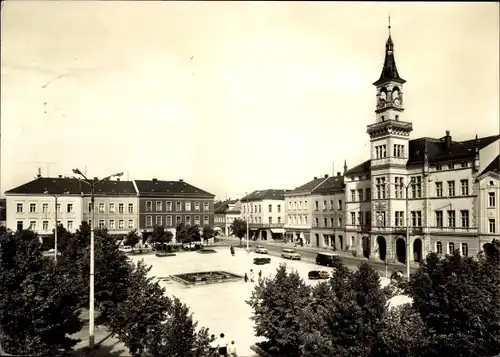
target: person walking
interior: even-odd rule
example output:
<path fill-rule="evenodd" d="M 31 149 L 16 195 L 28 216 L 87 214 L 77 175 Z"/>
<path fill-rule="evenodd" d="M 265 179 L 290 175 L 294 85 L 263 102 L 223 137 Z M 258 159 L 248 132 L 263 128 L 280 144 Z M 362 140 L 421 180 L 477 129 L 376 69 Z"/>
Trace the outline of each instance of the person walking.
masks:
<path fill-rule="evenodd" d="M 229 346 L 228 349 L 228 357 L 237 357 L 236 349 L 234 339 Z"/>
<path fill-rule="evenodd" d="M 212 334 L 210 339 L 211 341 L 209 347 L 209 356 L 212 357 L 217 355 L 218 353 L 218 347 L 216 338 L 214 334 Z"/>
<path fill-rule="evenodd" d="M 222 333 L 221 332 L 220 337 L 217 342 L 218 346 L 218 349 L 219 357 L 227 357 L 227 351 L 228 345 L 226 341 L 224 333 Z"/>
<path fill-rule="evenodd" d="M 262 270 L 260 270 L 258 274 L 259 280 L 262 278 Z"/>
<path fill-rule="evenodd" d="M 249 277 L 250 275 L 250 282 L 254 282 L 254 273 L 252 269 L 250 271 Z"/>

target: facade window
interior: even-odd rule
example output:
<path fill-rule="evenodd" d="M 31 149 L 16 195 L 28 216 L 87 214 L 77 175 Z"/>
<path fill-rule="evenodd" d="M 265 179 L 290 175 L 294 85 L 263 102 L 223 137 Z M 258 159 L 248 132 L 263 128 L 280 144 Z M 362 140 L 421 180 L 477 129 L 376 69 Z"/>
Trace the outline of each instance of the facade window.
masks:
<path fill-rule="evenodd" d="M 166 204 L 166 210 L 167 212 L 171 212 L 172 210 L 172 203 L 171 201 L 167 201 Z"/>
<path fill-rule="evenodd" d="M 105 211 L 105 207 L 104 203 L 99 203 L 98 210 L 99 213 L 104 213 Z"/>
<path fill-rule="evenodd" d="M 134 213 L 134 207 L 133 203 L 129 203 L 128 206 L 128 212 L 130 213 Z"/>
<path fill-rule="evenodd" d="M 179 211 L 177 212 L 181 211 L 181 202 L 177 201 L 176 204 L 176 211 Z"/>
<path fill-rule="evenodd" d="M 209 211 L 209 202 L 204 202 L 203 205 L 203 209 L 205 212 Z"/>
<path fill-rule="evenodd" d="M 467 168 L 468 166 L 468 162 L 462 162 L 461 164 L 461 168 Z"/>
<path fill-rule="evenodd" d="M 203 219 L 203 224 L 205 225 L 209 225 L 209 216 L 204 216 Z"/>
<path fill-rule="evenodd" d="M 337 223 L 339 228 L 343 227 L 342 226 L 342 217 L 338 217 L 338 219 Z"/>
<path fill-rule="evenodd" d="M 396 177 L 395 180 L 395 198 L 405 198 L 403 197 L 404 181 L 403 183 L 404 178 L 402 177 Z"/>
<path fill-rule="evenodd" d="M 88 220 L 88 225 L 91 229 L 95 229 L 94 228 L 92 224 L 92 220 Z"/>
<path fill-rule="evenodd" d="M 67 213 L 72 213 L 73 211 L 73 205 L 72 203 L 68 203 L 67 206 Z"/>
<path fill-rule="evenodd" d="M 23 221 L 17 221 L 16 223 L 16 227 L 18 231 L 23 230 Z"/>
<path fill-rule="evenodd" d="M 461 246 L 461 250 L 462 256 L 468 256 L 468 247 L 467 243 L 462 243 Z"/>
<path fill-rule="evenodd" d="M 128 220 L 128 227 L 129 229 L 133 229 L 134 227 L 134 220 Z"/>
<path fill-rule="evenodd" d="M 272 217 L 268 217 L 268 223 L 271 224 L 272 224 Z"/>
<path fill-rule="evenodd" d="M 30 221 L 29 229 L 33 231 L 37 230 L 36 229 L 36 221 Z"/>
<path fill-rule="evenodd" d="M 342 200 L 338 200 L 338 206 L 337 210 L 342 210 Z"/>
<path fill-rule="evenodd" d="M 123 203 L 119 203 L 118 208 L 118 212 L 121 214 L 125 213 L 124 212 L 124 205 Z"/>
<path fill-rule="evenodd" d="M 387 156 L 387 149 L 386 145 L 380 145 L 375 147 L 376 153 L 376 158 L 378 159 L 382 158 L 386 158 Z"/>
<path fill-rule="evenodd" d="M 330 218 L 330 226 L 333 227 L 334 227 L 334 218 Z"/>
<path fill-rule="evenodd" d="M 124 220 L 122 219 L 117 222 L 119 222 L 118 224 L 118 228 L 120 229 L 124 229 L 125 225 L 124 224 Z"/>
<path fill-rule="evenodd" d="M 42 224 L 42 229 L 45 231 L 49 230 L 48 229 L 48 221 L 43 221 Z"/>
<path fill-rule="evenodd" d="M 376 178 L 376 182 L 377 198 L 380 199 L 385 199 L 386 194 L 385 193 L 386 190 L 385 185 L 385 178 L 381 177 L 383 178 Z"/>
<path fill-rule="evenodd" d="M 366 188 L 366 200 L 369 201 L 371 200 L 371 188 Z"/>
<path fill-rule="evenodd" d="M 315 220 L 315 227 L 319 227 L 319 218 L 316 217 Z"/>
<path fill-rule="evenodd" d="M 354 225 L 356 224 L 356 214 L 355 212 L 351 212 L 351 224 Z"/>
<path fill-rule="evenodd" d="M 363 193 L 363 189 L 358 189 L 358 197 L 359 201 L 363 201 L 363 195 L 364 197 Z"/>
<path fill-rule="evenodd" d="M 92 212 L 92 207 L 93 209 L 92 205 L 92 202 L 89 202 L 88 205 L 88 212 Z"/>
<path fill-rule="evenodd" d="M 448 247 L 448 254 L 453 254 L 455 250 L 455 247 L 453 242 L 449 242 Z"/>
<path fill-rule="evenodd" d="M 367 211 L 366 213 L 365 211 L 365 217 L 366 215 L 365 219 L 366 225 L 371 226 L 371 211 Z"/>
<path fill-rule="evenodd" d="M 436 196 L 438 197 L 442 197 L 443 195 L 443 186 L 442 182 L 437 182 L 435 183 L 436 191 Z"/>
<path fill-rule="evenodd" d="M 115 205 L 114 203 L 110 203 L 109 206 L 109 212 L 111 213 L 115 213 Z"/>
<path fill-rule="evenodd" d="M 323 226 L 326 227 L 328 226 L 328 222 L 327 218 L 324 218 L 323 221 Z"/>
<path fill-rule="evenodd" d="M 436 241 L 436 253 L 438 254 L 442 254 L 443 252 L 442 244 L 439 240 L 437 243 Z"/>
<path fill-rule="evenodd" d="M 73 229 L 73 222 L 72 220 L 68 220 L 67 223 L 67 230 L 72 231 Z"/>
<path fill-rule="evenodd" d="M 318 211 L 319 209 L 319 201 L 315 201 L 315 211 Z"/>
<path fill-rule="evenodd" d="M 194 219 L 194 224 L 196 225 L 200 225 L 200 216 L 195 216 Z"/>
<path fill-rule="evenodd" d="M 413 211 L 411 212 L 412 226 L 415 227 L 421 227 L 422 225 L 422 220 L 421 211 Z"/>
<path fill-rule="evenodd" d="M 185 204 L 185 211 L 189 212 L 190 210 L 191 212 L 191 203 L 190 201 L 186 201 Z"/>
<path fill-rule="evenodd" d="M 491 208 L 496 206 L 496 201 L 495 192 L 488 192 L 488 207 L 490 207 Z"/>
<path fill-rule="evenodd" d="M 191 225 L 191 216 L 185 216 L 185 224 L 189 226 Z"/>
<path fill-rule="evenodd" d="M 453 170 L 454 168 L 454 164 L 448 164 L 448 170 Z"/>
<path fill-rule="evenodd" d="M 453 210 L 449 210 L 448 212 L 447 210 L 448 220 L 448 227 L 455 227 L 455 211 Z"/>
<path fill-rule="evenodd" d="M 441 164 L 437 164 L 436 167 L 436 171 L 441 171 L 442 169 L 442 165 Z"/>
<path fill-rule="evenodd" d="M 356 200 L 355 190 L 351 190 L 351 201 L 353 202 L 357 201 Z"/>
<path fill-rule="evenodd" d="M 165 224 L 167 227 L 171 227 L 172 225 L 172 217 L 170 216 L 166 216 L 166 220 Z"/>
<path fill-rule="evenodd" d="M 452 197 L 455 196 L 455 182 L 453 181 L 449 181 L 447 182 L 448 186 L 448 196 Z"/>
<path fill-rule="evenodd" d="M 496 224 L 495 219 L 489 219 L 489 233 L 496 233 Z"/>
<path fill-rule="evenodd" d="M 270 203 L 268 206 L 268 212 L 271 213 L 272 211 L 272 206 Z"/>
<path fill-rule="evenodd" d="M 109 227 L 107 227 L 111 230 L 114 230 L 115 228 L 115 220 L 109 220 Z"/>
<path fill-rule="evenodd" d="M 279 203 L 277 206 L 277 212 L 280 213 L 281 213 L 281 206 Z"/>
<path fill-rule="evenodd" d="M 461 193 L 463 196 L 467 196 L 469 193 L 469 189 L 468 180 L 461 180 Z"/>
<path fill-rule="evenodd" d="M 152 216 L 146 216 L 146 228 L 152 228 Z"/>
<path fill-rule="evenodd" d="M 58 213 L 62 213 L 61 208 L 61 203 L 57 203 L 56 208 L 56 209 Z"/>
<path fill-rule="evenodd" d="M 460 211 L 461 217 L 461 227 L 466 228 L 470 227 L 469 226 L 469 211 L 467 210 L 462 210 Z"/>
<path fill-rule="evenodd" d="M 17 203 L 16 206 L 16 212 L 19 213 L 23 213 L 23 204 L 21 203 Z"/>
<path fill-rule="evenodd" d="M 196 201 L 194 204 L 194 210 L 199 212 L 201 210 L 201 206 L 199 201 Z"/>
<path fill-rule="evenodd" d="M 162 212 L 162 201 L 156 201 L 156 212 Z"/>
<path fill-rule="evenodd" d="M 395 214 L 395 225 L 396 227 L 400 227 L 404 226 L 404 212 L 402 211 L 396 211 Z"/>
<path fill-rule="evenodd" d="M 358 212 L 357 217 L 357 223 L 358 225 L 362 225 L 363 221 L 362 223 L 362 212 Z"/>
<path fill-rule="evenodd" d="M 323 202 L 323 211 L 326 211 L 327 209 L 327 202 L 325 199 Z"/>
<path fill-rule="evenodd" d="M 30 213 L 35 213 L 36 211 L 36 204 L 34 203 L 30 203 Z"/>
<path fill-rule="evenodd" d="M 146 201 L 146 212 L 152 212 L 152 201 Z"/>
<path fill-rule="evenodd" d="M 304 209 L 307 210 L 307 201 L 303 201 L 304 203 Z"/>
<path fill-rule="evenodd" d="M 100 221 L 99 219 L 99 229 L 104 229 L 105 227 L 105 220 L 101 219 Z"/>
<path fill-rule="evenodd" d="M 334 209 L 334 200 L 330 200 L 330 210 L 333 211 Z"/>
<path fill-rule="evenodd" d="M 48 213 L 48 203 L 43 203 L 42 208 L 42 212 L 44 213 Z"/>
<path fill-rule="evenodd" d="M 421 198 L 422 194 L 422 177 L 420 176 L 412 176 L 411 178 L 412 198 Z"/>
<path fill-rule="evenodd" d="M 156 216 L 156 225 L 161 226 L 162 224 L 162 216 Z"/>
<path fill-rule="evenodd" d="M 176 216 L 176 223 L 177 225 L 181 223 L 182 221 L 182 217 L 180 216 Z"/>
<path fill-rule="evenodd" d="M 436 210 L 438 211 L 435 211 L 436 222 L 436 226 L 439 227 L 443 227 L 443 212 L 440 210 Z"/>

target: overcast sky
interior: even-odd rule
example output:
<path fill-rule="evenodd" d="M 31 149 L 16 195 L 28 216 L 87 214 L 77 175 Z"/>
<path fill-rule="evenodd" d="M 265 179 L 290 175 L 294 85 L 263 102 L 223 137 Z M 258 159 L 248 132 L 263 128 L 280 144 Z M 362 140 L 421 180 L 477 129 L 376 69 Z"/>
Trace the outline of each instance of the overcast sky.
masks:
<path fill-rule="evenodd" d="M 222 198 L 237 196 L 256 189 L 292 189 L 319 175 L 341 170 L 345 159 L 350 168 L 369 158 L 369 139 L 365 127 L 375 121 L 375 88 L 371 85 L 381 74 L 390 11 L 398 72 L 407 82 L 404 89 L 406 111 L 402 119 L 413 123 L 412 139 L 423 136 L 442 137 L 448 129 L 456 140 L 497 134 L 499 125 L 499 7 L 497 3 L 449 3 L 233 2 L 6 1 L 1 14 L 1 68 L 2 192 L 32 179 L 40 166 L 44 175 L 51 175 L 70 175 L 72 168 L 86 169 L 89 176 L 101 176 L 122 170 L 132 179 L 183 179 Z"/>

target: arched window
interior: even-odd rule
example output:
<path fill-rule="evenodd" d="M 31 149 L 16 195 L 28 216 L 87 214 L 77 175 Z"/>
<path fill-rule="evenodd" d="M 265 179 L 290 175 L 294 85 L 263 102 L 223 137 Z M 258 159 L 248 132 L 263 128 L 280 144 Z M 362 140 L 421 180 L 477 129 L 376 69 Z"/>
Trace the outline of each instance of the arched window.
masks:
<path fill-rule="evenodd" d="M 461 246 L 461 250 L 462 256 L 468 256 L 468 247 L 467 243 L 462 243 Z"/>
<path fill-rule="evenodd" d="M 439 240 L 437 243 L 436 241 L 436 252 L 437 254 L 441 254 L 443 253 L 442 248 L 442 244 Z"/>
<path fill-rule="evenodd" d="M 455 250 L 454 243 L 452 242 L 451 241 L 448 245 L 448 254 L 453 254 Z"/>
<path fill-rule="evenodd" d="M 351 236 L 351 248 L 352 248 L 354 249 L 356 245 L 356 241 L 354 236 Z"/>

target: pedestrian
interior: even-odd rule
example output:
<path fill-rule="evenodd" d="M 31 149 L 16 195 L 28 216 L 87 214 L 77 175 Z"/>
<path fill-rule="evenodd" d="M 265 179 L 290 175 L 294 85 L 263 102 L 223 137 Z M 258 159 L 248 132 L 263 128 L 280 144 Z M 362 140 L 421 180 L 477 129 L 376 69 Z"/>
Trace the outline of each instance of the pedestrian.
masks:
<path fill-rule="evenodd" d="M 248 282 L 248 277 L 247 273 L 245 273 L 244 278 L 245 282 Z"/>
<path fill-rule="evenodd" d="M 260 270 L 258 274 L 259 278 L 259 281 L 262 277 L 262 270 Z"/>
<path fill-rule="evenodd" d="M 227 348 L 228 346 L 225 337 L 224 333 L 222 333 L 221 332 L 220 337 L 218 340 L 218 349 L 219 357 L 227 357 Z"/>
<path fill-rule="evenodd" d="M 234 340 L 230 342 L 232 343 L 231 344 L 228 349 L 228 356 L 231 357 L 237 357 L 236 349 Z"/>
<path fill-rule="evenodd" d="M 254 282 L 254 273 L 252 269 L 250 271 L 250 275 L 249 273 L 250 277 L 250 282 Z"/>
<path fill-rule="evenodd" d="M 214 334 L 212 334 L 210 340 L 211 341 L 209 347 L 210 356 L 215 356 L 218 351 L 218 347 L 216 338 Z"/>

